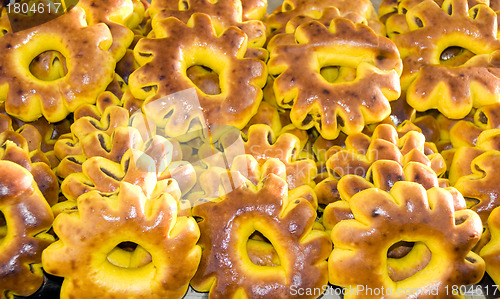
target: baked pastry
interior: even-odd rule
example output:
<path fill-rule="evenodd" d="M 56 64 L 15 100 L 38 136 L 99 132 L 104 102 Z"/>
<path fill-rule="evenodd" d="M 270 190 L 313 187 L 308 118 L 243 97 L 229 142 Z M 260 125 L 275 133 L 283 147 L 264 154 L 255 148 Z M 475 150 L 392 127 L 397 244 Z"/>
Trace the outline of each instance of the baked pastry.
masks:
<path fill-rule="evenodd" d="M 129 149 L 118 162 L 113 161 L 102 157 L 91 157 L 82 164 L 82 171 L 70 174 L 65 178 L 61 185 L 61 191 L 67 199 L 75 201 L 82 194 L 95 189 L 101 193 L 112 193 L 116 191 L 122 181 L 141 187 L 146 195 L 150 195 L 157 181 L 166 180 L 172 181 L 171 186 L 175 185 L 178 190 L 178 196 L 173 196 L 180 201 L 181 194 L 185 194 L 194 186 L 196 179 L 196 175 L 194 169 L 188 162 L 180 161 L 172 161 L 172 156 L 173 146 L 169 141 L 159 136 L 157 136 L 146 142 L 143 150 L 133 149 Z"/>
<path fill-rule="evenodd" d="M 177 212 L 177 201 L 170 195 L 160 189 L 147 198 L 138 187 L 122 181 L 118 193 L 105 198 L 96 191 L 92 191 L 83 195 L 78 198 L 78 211 L 59 214 L 54 221 L 54 231 L 60 239 L 44 250 L 42 257 L 44 270 L 51 274 L 64 277 L 60 298 L 79 297 L 118 297 L 181 298 L 187 290 L 189 281 L 196 271 L 200 259 L 201 249 L 196 243 L 199 237 L 199 230 L 194 219 L 189 217 L 178 217 Z M 149 259 L 134 260 L 134 256 L 144 257 L 144 251 L 149 254 Z M 127 252 L 127 244 L 132 245 Z"/>
<path fill-rule="evenodd" d="M 84 10 L 77 7 L 60 17 L 31 29 L 6 35 L 0 39 L 0 46 L 2 50 L 0 62 L 0 100 L 5 101 L 5 110 L 10 114 L 24 121 L 34 121 L 43 115 L 49 122 L 56 122 L 63 119 L 80 105 L 86 103 L 95 103 L 97 97 L 113 79 L 113 71 L 116 63 L 112 56 L 107 51 L 112 42 L 109 30 L 104 23 L 86 27 Z M 54 81 L 39 81 L 29 74 L 29 66 L 33 58 L 46 51 L 55 49 L 65 56 L 69 72 L 62 78 Z"/>
<path fill-rule="evenodd" d="M 56 51 L 49 50 L 44 52 L 39 55 L 30 63 L 29 68 L 30 72 L 37 78 L 43 81 L 51 81 L 56 80 L 63 77 L 67 74 L 67 70 L 66 59 L 60 52 Z"/>
<path fill-rule="evenodd" d="M 189 19 L 196 13 L 202 13 L 210 16 L 217 35 L 221 34 L 231 26 L 237 27 L 248 36 L 248 48 L 261 48 L 264 44 L 266 40 L 266 28 L 263 22 L 258 20 L 251 20 L 243 21 L 242 2 L 239 0 L 221 0 L 214 2 L 207 0 L 185 0 L 179 2 L 179 6 L 172 9 L 166 8 L 162 9 L 158 13 L 153 15 L 153 27 L 155 22 L 171 17 L 175 17 L 184 23 L 188 23 Z"/>
<path fill-rule="evenodd" d="M 382 0 L 379 7 L 379 20 L 385 24 L 388 36 L 391 37 L 395 36 L 395 35 L 408 32 L 410 29 L 406 19 L 406 15 L 408 10 L 419 4 L 424 1 L 420 0 L 405 0 L 401 1 L 393 0 Z M 466 0 L 470 8 L 480 3 L 488 5 L 490 1 L 478 0 Z M 445 1 L 439 0 L 441 1 L 435 1 L 439 6 Z"/>
<path fill-rule="evenodd" d="M 260 104 L 256 114 L 252 117 L 246 126 L 246 127 L 242 129 L 243 134 L 247 134 L 250 127 L 255 124 L 263 124 L 269 126 L 274 134 L 279 134 L 283 127 L 280 117 L 280 113 L 277 107 L 263 100 Z"/>
<path fill-rule="evenodd" d="M 403 181 L 418 183 L 427 190 L 436 187 L 441 187 L 450 193 L 453 197 L 453 202 L 455 210 L 461 210 L 466 208 L 466 204 L 464 199 L 460 192 L 445 182 L 439 180 L 434 171 L 429 167 L 417 162 L 409 162 L 403 167 L 398 162 L 390 160 L 378 160 L 373 163 L 368 170 L 365 178 L 358 175 L 347 175 L 343 177 L 334 185 L 335 189 L 331 193 L 337 196 L 337 200 L 329 204 L 325 207 L 323 212 L 322 223 L 327 231 L 331 230 L 339 221 L 354 218 L 347 202 L 341 199 L 349 198 L 360 191 L 371 188 L 375 188 L 389 192 L 396 182 Z"/>
<path fill-rule="evenodd" d="M 269 159 L 274 158 L 284 163 L 286 170 L 286 178 L 289 189 L 294 189 L 300 186 L 311 184 L 317 174 L 316 166 L 313 160 L 300 157 L 300 153 L 303 149 L 303 145 L 298 137 L 290 133 L 285 132 L 276 136 L 273 132 L 270 127 L 262 124 L 257 124 L 250 127 L 246 136 L 243 136 L 245 141 L 244 143 L 245 153 L 253 156 L 261 166 Z"/>
<path fill-rule="evenodd" d="M 337 185 L 339 179 L 350 174 L 365 177 L 371 165 L 375 162 L 381 160 L 391 160 L 402 166 L 412 162 L 417 162 L 422 164 L 431 169 L 436 177 L 444 174 L 446 167 L 442 157 L 432 143 L 426 143 L 424 135 L 416 131 L 410 131 L 400 138 L 397 131 L 392 125 L 386 124 L 381 124 L 376 127 L 371 137 L 361 133 L 354 134 L 347 137 L 345 141 L 345 149 L 337 146 L 331 148 L 328 153 L 329 157 L 326 163 L 326 167 L 329 174 L 327 178 L 317 184 L 315 190 L 318 196 L 319 203 L 326 204 L 339 200 Z"/>
<path fill-rule="evenodd" d="M 500 281 L 500 269 L 499 258 L 500 256 L 498 251 L 499 245 L 498 247 L 499 230 L 500 226 L 499 221 L 499 216 L 500 208 L 497 207 L 492 211 L 487 220 L 487 224 L 489 231 L 491 235 L 491 239 L 481 250 L 479 254 L 484 260 L 486 264 L 486 271 L 496 284 Z"/>
<path fill-rule="evenodd" d="M 104 23 L 109 27 L 112 37 L 113 42 L 109 50 L 118 62 L 124 56 L 127 49 L 133 41 L 134 35 L 131 29 L 137 26 L 142 20 L 145 10 L 145 9 L 141 2 L 137 0 L 103 0 L 99 1 L 91 0 L 79 0 L 77 5 L 85 10 L 86 17 L 88 25 L 92 25 L 100 23 Z"/>
<path fill-rule="evenodd" d="M 500 153 L 498 150 L 482 151 L 468 151 L 474 154 L 473 159 L 468 158 L 467 151 L 462 150 L 454 156 L 454 163 L 456 163 L 456 159 L 463 158 L 461 163 L 465 164 L 469 161 L 469 170 L 470 174 L 465 174 L 462 176 L 454 176 L 455 180 L 458 177 L 453 186 L 459 190 L 469 201 L 469 207 L 473 210 L 477 212 L 485 225 L 489 215 L 493 209 L 500 205 L 498 201 L 498 197 L 500 190 L 498 186 L 499 180 L 496 174 L 497 168 L 500 162 Z M 453 167 L 452 171 L 456 171 Z"/>
<path fill-rule="evenodd" d="M 130 148 L 135 148 L 139 147 L 152 136 L 156 135 L 156 129 L 154 125 L 149 119 L 139 112 L 135 115 L 129 116 L 129 112 L 125 109 L 111 104 L 106 109 L 98 104 L 94 110 L 84 106 L 77 111 L 78 118 L 71 126 L 71 133 L 61 136 L 56 143 L 54 147 L 55 154 L 61 161 L 55 171 L 58 176 L 63 179 L 69 174 L 75 172 L 81 172 L 81 165 L 85 159 L 94 156 L 106 157 L 112 161 L 119 162 L 124 153 Z M 99 110 L 104 108 L 104 112 L 100 114 Z M 106 105 L 106 101 L 102 101 L 102 105 Z M 112 99 L 112 96 L 105 98 Z"/>
<path fill-rule="evenodd" d="M 401 76 L 401 89 L 406 92 L 407 102 L 418 111 L 425 111 L 431 109 L 437 109 L 445 116 L 449 118 L 458 119 L 465 117 L 473 107 L 477 108 L 486 105 L 496 103 L 500 101 L 497 91 L 500 81 L 498 77 L 500 70 L 496 65 L 499 57 L 500 42 L 497 38 L 497 14 L 485 4 L 479 4 L 470 8 L 466 0 L 448 0 L 439 5 L 432 0 L 425 0 L 407 11 L 406 16 L 410 32 L 395 35 L 392 39 L 397 45 L 403 60 L 404 70 Z"/>
<path fill-rule="evenodd" d="M 274 173 L 279 176 L 282 172 L 290 190 L 305 185 L 313 185 L 313 181 L 317 174 L 316 165 L 312 157 L 301 157 L 300 152 L 304 149 L 299 139 L 296 135 L 286 132 L 277 135 L 273 132 L 272 128 L 264 124 L 257 124 L 249 126 L 247 134 L 242 134 L 236 130 L 232 130 L 227 132 L 217 141 L 213 144 L 207 142 L 200 147 L 198 151 L 198 158 L 205 168 L 217 167 L 235 170 L 239 170 L 243 176 L 255 183 L 258 183 L 251 178 L 258 179 L 262 178 L 254 173 Z M 240 157 L 248 154 L 252 159 Z M 270 162 L 271 158 L 282 163 Z M 237 162 L 238 166 L 234 164 L 237 159 L 241 159 Z M 246 163 L 249 167 L 243 167 Z"/>
<path fill-rule="evenodd" d="M 59 195 L 59 184 L 57 178 L 50 168 L 49 162 L 41 152 L 40 155 L 41 159 L 32 161 L 28 147 L 27 141 L 17 133 L 10 131 L 6 131 L 0 134 L 0 159 L 13 162 L 27 169 L 32 175 L 39 189 L 50 206 L 54 205 L 58 201 Z"/>
<path fill-rule="evenodd" d="M 287 196 L 288 188 L 284 180 L 271 174 L 257 186 L 247 182 L 218 200 L 197 205 L 193 209 L 193 215 L 202 219 L 198 224 L 201 232 L 199 244 L 203 249 L 200 265 L 190 284 L 196 290 L 204 292 L 210 291 L 209 296 L 213 298 L 221 297 L 232 298 L 236 296 L 271 298 L 292 298 L 291 288 L 322 288 L 327 282 L 327 271 L 326 258 L 331 248 L 327 233 L 317 230 L 311 230 L 317 214 L 309 202 L 296 193 L 293 197 Z M 247 253 L 247 241 L 256 230 L 268 239 L 276 251 L 280 261 L 279 265 L 269 266 L 260 266 L 252 263 Z"/>
<path fill-rule="evenodd" d="M 452 286 L 468 285 L 479 282 L 484 274 L 485 264 L 481 257 L 471 251 L 481 235 L 481 221 L 476 213 L 468 209 L 454 211 L 452 194 L 441 188 L 432 188 L 426 191 L 421 185 L 411 182 L 396 182 L 389 193 L 376 188 L 366 189 L 346 199 L 354 215 L 355 219 L 342 221 L 333 228 L 331 235 L 334 247 L 329 259 L 329 275 L 330 283 L 346 288 L 345 298 L 369 298 L 373 296 L 367 288 L 384 290 L 384 297 L 391 298 L 426 297 L 431 298 L 461 298 L 458 292 L 453 294 L 449 291 Z M 406 256 L 399 259 L 387 258 L 387 253 L 393 245 L 402 241 L 414 243 L 413 248 Z M 389 271 L 388 266 L 406 262 L 416 266 L 404 275 L 396 277 Z M 410 294 L 400 294 L 399 290 L 409 290 Z M 365 285 L 364 290 L 356 287 L 360 285 Z M 427 251 L 431 253 L 430 259 Z"/>
<path fill-rule="evenodd" d="M 285 108 L 291 108 L 290 119 L 297 128 L 306 129 L 315 127 L 325 139 L 335 139 L 341 130 L 349 135 L 361 131 L 365 124 L 378 122 L 390 115 L 389 102 L 398 98 L 400 94 L 399 77 L 402 65 L 395 45 L 385 37 L 378 36 L 365 25 L 355 24 L 344 18 L 333 19 L 329 29 L 316 20 L 298 26 L 293 36 L 285 34 L 275 36 L 268 45 L 271 53 L 271 58 L 268 63 L 269 73 L 276 76 L 273 87 L 278 105 Z M 338 74 L 334 81 L 330 82 L 321 75 L 321 69 L 325 68 L 336 69 Z M 361 99 L 372 99 L 367 101 Z"/>
<path fill-rule="evenodd" d="M 15 118 L 10 117 L 4 111 L 0 117 L 0 132 L 10 131 L 14 131 L 23 137 L 25 140 L 20 142 L 24 145 L 25 142 L 32 162 L 43 162 L 49 165 L 51 169 L 57 166 L 59 162 L 54 152 L 54 146 L 59 137 L 69 132 L 70 130 L 70 124 L 69 120 L 65 120 L 55 123 L 49 123 L 45 118 L 41 118 L 36 121 L 27 123 Z M 15 140 L 20 140 L 23 138 L 15 137 Z M 0 105 L 0 112 L 4 107 Z M 17 135 L 9 133 L 12 136 Z"/>
<path fill-rule="evenodd" d="M 172 17 L 153 23 L 156 39 L 141 39 L 134 50 L 135 57 L 142 66 L 129 77 L 129 88 L 137 99 L 146 99 L 143 109 L 169 137 L 179 136 L 187 133 L 193 127 L 200 128 L 216 125 L 230 125 L 242 129 L 256 112 L 262 97 L 262 91 L 267 75 L 264 63 L 257 59 L 243 58 L 246 50 L 246 38 L 243 32 L 233 27 L 226 29 L 222 35 L 217 36 L 211 20 L 207 15 L 194 14 L 187 25 Z M 208 95 L 198 89 L 186 75 L 186 69 L 193 65 L 203 65 L 209 67 L 219 74 L 221 93 L 217 95 Z M 241 101 L 241 94 L 245 94 L 245 100 Z M 209 48 L 205 47 L 206 44 L 211 44 Z"/>
<path fill-rule="evenodd" d="M 379 34 L 384 35 L 385 33 L 385 28 L 378 20 L 376 12 L 371 1 L 359 1 L 355 2 L 343 0 L 330 0 L 326 1 L 310 0 L 286 0 L 272 12 L 269 16 L 265 18 L 265 22 L 270 31 L 269 35 L 269 39 L 273 37 L 274 35 L 284 33 L 288 22 L 293 19 L 306 17 L 318 19 L 320 15 L 324 14 L 325 9 L 337 8 L 342 17 L 350 18 L 356 16 L 364 19 L 366 24 Z"/>
<path fill-rule="evenodd" d="M 31 174 L 24 168 L 15 163 L 8 161 L 0 161 L 0 184 L 1 188 L 0 207 L 0 298 L 10 298 L 14 295 L 23 296 L 28 296 L 36 292 L 43 282 L 43 272 L 41 268 L 41 259 L 42 251 L 55 239 L 48 233 L 53 221 L 53 215 L 49 205 L 38 188 Z"/>

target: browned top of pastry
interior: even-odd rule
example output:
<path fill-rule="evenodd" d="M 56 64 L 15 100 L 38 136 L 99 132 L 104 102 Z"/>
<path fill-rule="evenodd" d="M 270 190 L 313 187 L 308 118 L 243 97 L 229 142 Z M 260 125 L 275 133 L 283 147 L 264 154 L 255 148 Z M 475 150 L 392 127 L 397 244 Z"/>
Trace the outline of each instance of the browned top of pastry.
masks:
<path fill-rule="evenodd" d="M 33 121 L 39 118 L 42 114 L 51 122 L 60 121 L 77 108 L 81 103 L 93 103 L 99 93 L 103 91 L 112 79 L 115 61 L 107 51 L 112 42 L 109 30 L 104 23 L 86 27 L 84 10 L 77 7 L 60 17 L 44 24 L 27 30 L 9 34 L 0 39 L 1 56 L 0 63 L 0 98 L 5 101 L 5 108 L 8 113 L 26 121 Z M 47 50 L 56 50 L 64 54 L 67 60 L 68 72 L 64 77 L 54 81 L 43 81 L 34 79 L 30 74 L 29 68 L 32 58 Z"/>
<path fill-rule="evenodd" d="M 210 291 L 210 296 L 230 296 L 241 292 L 248 297 L 262 296 L 267 297 L 290 297 L 290 287 L 320 287 L 327 282 L 327 277 L 325 259 L 331 249 L 327 236 L 323 231 L 311 231 L 316 214 L 310 203 L 299 194 L 294 193 L 293 197 L 288 198 L 286 182 L 271 173 L 257 188 L 250 184 L 236 189 L 216 201 L 203 203 L 194 207 L 192 214 L 203 219 L 199 223 L 201 234 L 199 243 L 204 249 L 198 272 L 191 282 L 195 290 Z M 260 231 L 273 245 L 282 263 L 276 267 L 264 267 L 253 264 L 245 250 L 248 238 L 255 231 Z"/>
<path fill-rule="evenodd" d="M 188 130 L 193 113 L 197 115 L 202 110 L 206 122 L 201 119 L 201 124 L 220 125 L 231 125 L 242 129 L 255 113 L 262 98 L 262 88 L 265 83 L 267 73 L 264 63 L 256 59 L 243 58 L 246 50 L 246 38 L 244 32 L 232 26 L 219 36 L 215 32 L 214 26 L 208 15 L 194 14 L 187 25 L 174 18 L 165 19 L 154 23 L 155 39 L 146 38 L 141 40 L 134 50 L 135 57 L 142 66 L 129 77 L 129 85 L 134 96 L 143 99 L 147 99 L 144 110 L 152 109 L 151 115 L 164 115 L 157 118 L 164 121 L 166 115 L 169 123 L 168 129 L 179 127 L 186 127 L 181 130 Z M 221 93 L 216 95 L 208 95 L 198 89 L 186 75 L 186 69 L 193 65 L 203 65 L 209 67 L 219 74 Z M 183 94 L 175 92 L 184 91 L 194 87 L 199 104 L 189 103 L 189 99 L 183 99 Z M 186 109 L 183 105 L 188 103 L 190 108 Z M 174 101 L 175 96 L 181 98 Z M 245 95 L 242 101 L 241 95 Z"/>
<path fill-rule="evenodd" d="M 0 278 L 0 298 L 14 294 L 24 296 L 32 295 L 43 283 L 43 274 L 40 267 L 42 251 L 53 241 L 53 237 L 46 233 L 52 225 L 53 217 L 52 211 L 39 190 L 31 174 L 24 168 L 10 161 L 0 161 L 0 210 L 8 228 L 6 236 L 2 241 L 2 250 L 0 254 Z"/>

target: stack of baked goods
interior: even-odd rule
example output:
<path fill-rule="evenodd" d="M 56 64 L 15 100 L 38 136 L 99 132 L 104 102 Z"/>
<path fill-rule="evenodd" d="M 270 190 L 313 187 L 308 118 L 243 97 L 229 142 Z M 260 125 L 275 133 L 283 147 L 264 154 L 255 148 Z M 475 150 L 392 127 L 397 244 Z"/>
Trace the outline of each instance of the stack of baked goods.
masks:
<path fill-rule="evenodd" d="M 208 293 L 209 298 L 317 298 L 327 294 L 341 294 L 346 298 L 462 298 L 467 292 L 480 290 L 476 284 L 489 275 L 495 284 L 500 284 L 500 176 L 496 172 L 500 167 L 500 75 L 499 4 L 485 0 L 384 0 L 377 11 L 369 0 L 286 0 L 269 14 L 266 0 L 78 0 L 23 0 L 0 4 L 0 252 L 0 297 L 44 295 L 48 283 L 57 284 L 60 298 L 183 298 L 195 292 Z M 495 296 L 498 290 L 488 285 L 485 294 Z"/>

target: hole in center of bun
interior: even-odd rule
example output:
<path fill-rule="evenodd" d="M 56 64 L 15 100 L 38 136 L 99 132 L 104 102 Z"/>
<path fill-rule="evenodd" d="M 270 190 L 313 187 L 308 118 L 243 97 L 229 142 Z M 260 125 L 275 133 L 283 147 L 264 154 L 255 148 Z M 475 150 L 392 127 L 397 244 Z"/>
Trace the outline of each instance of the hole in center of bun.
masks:
<path fill-rule="evenodd" d="M 475 54 L 469 50 L 465 48 L 458 46 L 453 46 L 446 48 L 440 55 L 440 64 L 444 65 L 453 66 L 459 66 L 464 64 L 472 58 Z"/>
<path fill-rule="evenodd" d="M 7 234 L 7 225 L 6 220 L 4 215 L 0 210 L 0 245 L 2 244 Z"/>
<path fill-rule="evenodd" d="M 323 78 L 330 83 L 336 83 L 349 82 L 353 81 L 356 77 L 356 68 L 345 66 L 325 66 L 320 69 L 320 73 Z"/>
<path fill-rule="evenodd" d="M 425 268 L 431 260 L 432 254 L 428 247 L 422 242 L 409 242 L 403 240 L 394 244 L 388 249 L 387 256 L 387 268 L 389 277 L 395 282 L 398 282 L 406 279 L 414 275 Z"/>
<path fill-rule="evenodd" d="M 68 72 L 66 62 L 66 58 L 58 51 L 53 50 L 49 50 L 41 53 L 32 60 L 29 66 L 30 72 L 38 79 L 44 81 L 53 81 L 61 78 L 65 76 Z"/>
<path fill-rule="evenodd" d="M 152 262 L 152 258 L 150 253 L 142 247 L 136 243 L 128 241 L 120 243 L 116 246 L 113 249 L 107 256 L 107 260 L 112 264 L 118 267 L 131 269 L 138 268 L 145 266 Z"/>
<path fill-rule="evenodd" d="M 277 253 L 271 242 L 261 233 L 258 231 L 254 231 L 250 236 L 247 242 L 247 252 L 251 262 L 258 266 L 276 267 L 281 265 L 281 262 Z"/>
<path fill-rule="evenodd" d="M 187 69 L 187 75 L 190 80 L 203 92 L 208 95 L 217 95 L 221 93 L 219 77 L 219 74 L 210 68 L 206 66 L 200 65 L 193 65 Z"/>

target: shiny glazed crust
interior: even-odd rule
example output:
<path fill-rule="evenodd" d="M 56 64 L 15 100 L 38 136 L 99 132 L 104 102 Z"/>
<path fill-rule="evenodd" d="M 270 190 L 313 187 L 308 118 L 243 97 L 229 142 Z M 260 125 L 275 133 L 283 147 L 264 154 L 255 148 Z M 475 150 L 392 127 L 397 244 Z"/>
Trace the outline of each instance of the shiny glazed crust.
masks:
<path fill-rule="evenodd" d="M 135 57 L 142 66 L 129 77 L 129 85 L 134 97 L 146 100 L 143 110 L 157 122 L 163 122 L 166 131 L 173 131 L 168 136 L 185 134 L 194 121 L 202 125 L 230 125 L 242 129 L 256 112 L 262 97 L 262 88 L 266 81 L 267 73 L 264 62 L 255 59 L 243 58 L 246 51 L 246 36 L 241 30 L 231 27 L 219 36 L 216 35 L 211 19 L 206 15 L 194 13 L 187 25 L 174 18 L 168 18 L 152 24 L 156 39 L 147 38 L 140 40 L 134 50 Z M 216 95 L 206 95 L 185 75 L 188 67 L 199 64 L 209 67 L 219 74 L 221 93 Z M 180 91 L 189 92 L 189 96 L 194 97 L 193 103 L 188 103 Z M 245 95 L 244 100 L 240 95 Z"/>
<path fill-rule="evenodd" d="M 329 28 L 316 21 L 305 23 L 297 28 L 292 39 L 287 35 L 278 35 L 270 41 L 271 57 L 268 63 L 269 72 L 276 77 L 273 88 L 278 105 L 287 108 L 291 108 L 290 119 L 297 128 L 305 129 L 315 126 L 325 139 L 335 139 L 341 130 L 348 134 L 360 132 L 366 124 L 380 121 L 390 115 L 389 101 L 397 100 L 400 94 L 399 77 L 402 66 L 397 47 L 385 37 L 378 36 L 365 25 L 355 24 L 344 18 L 334 19 Z M 337 82 L 329 83 L 320 73 L 320 69 L 327 66 L 337 66 L 354 69 L 353 78 L 343 83 L 344 77 L 341 73 Z M 287 42 L 280 41 L 283 36 Z M 290 40 L 295 41 L 291 45 Z"/>
<path fill-rule="evenodd" d="M 251 48 L 258 48 L 263 46 L 266 40 L 266 28 L 263 22 L 256 20 L 243 21 L 242 14 L 242 5 L 240 0 L 221 0 L 214 2 L 207 0 L 184 0 L 179 3 L 181 9 L 176 8 L 172 10 L 164 9 L 154 16 L 153 23 L 169 17 L 174 17 L 185 23 L 187 23 L 194 13 L 202 13 L 210 16 L 216 32 L 220 35 L 231 26 L 237 27 L 247 35 L 248 39 L 248 46 Z"/>
<path fill-rule="evenodd" d="M 54 20 L 30 29 L 6 35 L 0 39 L 0 49 L 2 49 L 2 58 L 0 62 L 0 99 L 6 101 L 5 108 L 8 113 L 24 121 L 34 121 L 43 115 L 51 122 L 56 122 L 61 120 L 83 103 L 95 103 L 97 95 L 101 93 L 112 80 L 115 61 L 108 51 L 112 41 L 110 32 L 106 25 L 101 24 L 85 27 L 85 15 L 82 9 L 75 8 L 66 14 Z M 48 50 L 56 50 L 65 55 L 69 74 L 55 81 L 42 81 L 33 76 L 29 70 L 29 65 L 36 56 Z"/>
<path fill-rule="evenodd" d="M 52 224 L 53 216 L 51 209 L 37 186 L 31 174 L 24 168 L 10 161 L 0 161 L 0 210 L 6 221 L 6 232 L 2 231 L 0 242 L 0 287 L 0 298 L 5 298 L 14 294 L 24 296 L 32 295 L 43 283 L 43 272 L 41 268 L 41 259 L 42 251 L 55 239 L 47 233 Z"/>
<path fill-rule="evenodd" d="M 406 92 L 407 102 L 418 111 L 425 111 L 431 109 L 437 109 L 448 118 L 458 119 L 463 118 L 470 112 L 472 108 L 499 102 L 500 74 L 500 42 L 497 38 L 497 14 L 485 4 L 479 4 L 473 7 L 469 7 L 466 1 L 452 0 L 444 1 L 441 7 L 431 0 L 426 0 L 410 9 L 406 15 L 406 20 L 411 31 L 397 35 L 392 38 L 398 47 L 403 61 L 404 69 L 401 79 L 402 90 Z M 443 62 L 442 54 L 451 47 L 460 47 L 469 51 L 467 55 L 458 55 Z"/>
<path fill-rule="evenodd" d="M 410 182 L 397 182 L 389 193 L 376 188 L 372 188 L 359 192 L 347 200 L 353 212 L 355 219 L 342 221 L 333 228 L 331 235 L 334 247 L 329 259 L 329 271 L 330 283 L 353 289 L 345 298 L 368 298 L 369 292 L 356 292 L 356 285 L 364 285 L 368 288 L 391 289 L 393 293 L 386 298 L 408 298 L 408 295 L 400 295 L 396 292 L 398 288 L 426 290 L 437 287 L 437 294 L 421 294 L 417 298 L 460 298 L 446 291 L 446 286 L 475 284 L 483 277 L 485 262 L 471 250 L 481 236 L 481 222 L 477 214 L 469 210 L 454 211 L 453 200 L 450 193 L 440 188 L 425 189 L 418 184 Z M 406 279 L 396 282 L 390 278 L 387 267 L 388 260 L 387 253 L 390 247 L 400 241 L 415 242 L 415 247 L 421 242 L 432 254 L 426 266 Z M 416 255 L 411 258 L 421 259 L 423 255 Z"/>
<path fill-rule="evenodd" d="M 210 291 L 210 298 L 232 298 L 241 296 L 251 298 L 257 297 L 266 298 L 293 298 L 290 288 L 321 288 L 327 281 L 327 272 L 326 258 L 332 248 L 326 233 L 312 229 L 316 214 L 310 203 L 299 194 L 288 197 L 286 182 L 271 173 L 257 188 L 248 182 L 216 201 L 199 204 L 193 208 L 193 215 L 204 219 L 199 223 L 201 234 L 199 244 L 204 249 L 198 271 L 190 283 L 198 291 Z M 247 252 L 247 241 L 252 233 L 256 230 L 260 232 L 271 242 L 277 253 L 281 262 L 280 266 L 259 266 L 251 262 Z"/>
<path fill-rule="evenodd" d="M 197 268 L 201 253 L 200 247 L 196 245 L 199 235 L 199 231 L 194 219 L 186 217 L 177 217 L 177 200 L 161 190 L 146 198 L 140 188 L 122 181 L 119 193 L 106 198 L 93 191 L 82 195 L 78 200 L 78 212 L 59 214 L 54 222 L 54 230 L 60 239 L 44 251 L 42 257 L 44 269 L 48 272 L 65 278 L 61 292 L 61 298 L 78 297 L 90 297 L 111 298 L 118 297 L 180 298 L 185 294 L 190 280 Z M 137 249 L 146 251 L 151 255 L 151 259 L 145 263 L 135 263 L 130 255 L 120 262 L 131 260 L 129 265 L 116 265 L 109 253 L 122 250 L 115 247 L 122 242 L 132 242 L 137 244 Z M 137 254 L 142 257 L 142 253 Z"/>

